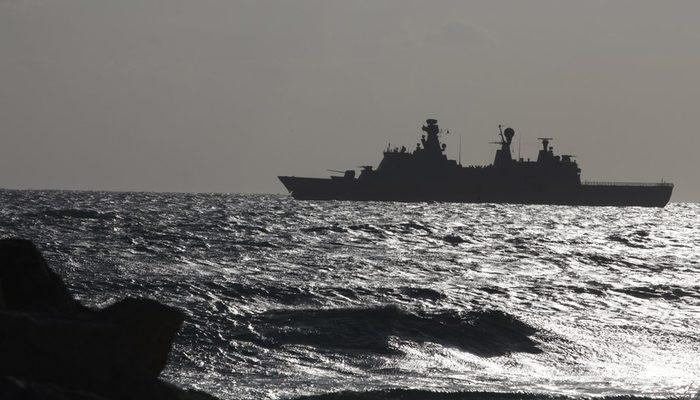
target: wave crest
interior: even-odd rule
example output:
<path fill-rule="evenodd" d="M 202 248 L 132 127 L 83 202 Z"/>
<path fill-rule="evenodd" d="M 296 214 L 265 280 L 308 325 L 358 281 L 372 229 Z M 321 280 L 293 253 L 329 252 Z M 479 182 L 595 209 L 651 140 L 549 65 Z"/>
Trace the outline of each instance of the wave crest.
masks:
<path fill-rule="evenodd" d="M 337 392 L 314 395 L 295 397 L 294 400 L 580 400 L 580 397 L 572 397 L 561 395 L 555 395 L 535 393 L 470 391 L 454 392 L 446 392 L 415 389 L 388 389 L 386 390 L 358 391 L 349 391 Z M 662 400 L 661 398 L 633 396 L 626 396 L 613 396 L 597 397 L 596 400 Z M 680 400 L 682 397 L 666 397 L 670 400 Z"/>
<path fill-rule="evenodd" d="M 500 310 L 485 310 L 462 313 L 455 311 L 429 312 L 414 312 L 392 305 L 379 307 L 357 308 L 272 310 L 251 316 L 241 325 L 247 327 L 235 333 L 236 339 L 253 342 L 266 347 L 276 347 L 287 344 L 308 345 L 322 348 L 381 353 L 395 353 L 388 342 L 391 337 L 418 342 L 431 342 L 459 349 L 485 357 L 498 356 L 514 352 L 540 353 L 541 351 L 530 337 L 537 332 L 535 328 Z"/>
<path fill-rule="evenodd" d="M 101 212 L 85 209 L 49 209 L 33 215 L 43 216 L 55 218 L 69 218 L 84 219 L 107 220 L 114 219 L 116 215 L 111 212 Z"/>

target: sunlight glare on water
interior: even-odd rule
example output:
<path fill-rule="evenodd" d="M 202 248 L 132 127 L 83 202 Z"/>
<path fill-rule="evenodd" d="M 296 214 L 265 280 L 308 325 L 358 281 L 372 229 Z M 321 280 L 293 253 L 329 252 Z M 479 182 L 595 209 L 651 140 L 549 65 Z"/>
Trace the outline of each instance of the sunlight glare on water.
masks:
<path fill-rule="evenodd" d="M 700 312 L 700 255 L 699 204 L 671 204 L 664 209 L 420 203 L 297 202 L 286 196 L 35 191 L 1 191 L 0 231 L 3 237 L 21 236 L 35 241 L 78 298 L 91 305 L 102 306 L 127 296 L 150 297 L 184 309 L 189 317 L 175 345 L 165 378 L 180 384 L 200 388 L 224 398 L 275 398 L 332 391 L 405 387 L 446 390 L 522 391 L 580 395 L 619 394 L 678 396 L 700 375 L 700 335 L 696 326 Z"/>

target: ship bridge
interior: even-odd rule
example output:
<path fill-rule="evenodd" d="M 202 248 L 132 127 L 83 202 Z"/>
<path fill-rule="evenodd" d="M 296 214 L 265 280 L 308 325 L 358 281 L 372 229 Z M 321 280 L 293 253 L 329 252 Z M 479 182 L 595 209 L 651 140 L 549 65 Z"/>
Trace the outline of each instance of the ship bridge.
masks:
<path fill-rule="evenodd" d="M 375 173 L 379 176 L 395 179 L 411 179 L 425 177 L 439 177 L 450 171 L 458 168 L 456 161 L 447 159 L 445 154 L 446 144 L 440 142 L 440 135 L 445 133 L 439 127 L 437 119 L 427 119 L 425 124 L 421 128 L 424 133 L 414 151 L 408 152 L 406 147 L 396 148 L 387 147 L 384 156 Z"/>

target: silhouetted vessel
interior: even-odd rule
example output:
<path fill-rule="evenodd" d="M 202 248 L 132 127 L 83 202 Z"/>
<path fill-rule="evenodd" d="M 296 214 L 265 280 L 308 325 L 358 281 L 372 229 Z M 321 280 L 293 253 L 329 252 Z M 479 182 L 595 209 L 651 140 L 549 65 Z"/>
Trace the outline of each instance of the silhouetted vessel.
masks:
<path fill-rule="evenodd" d="M 328 178 L 312 178 L 285 176 L 278 177 L 295 199 L 314 200 L 404 201 L 409 202 L 430 201 L 488 203 L 550 204 L 557 205 L 617 206 L 646 206 L 663 207 L 669 202 L 673 188 L 673 183 L 650 183 L 580 182 L 580 170 L 571 155 L 554 155 L 550 142 L 553 138 L 540 138 L 542 146 L 536 161 L 514 160 L 511 154 L 511 145 L 516 132 L 511 128 L 500 131 L 500 147 L 496 152 L 493 164 L 486 166 L 463 166 L 445 155 L 446 144 L 440 142 L 439 137 L 442 133 L 435 119 L 428 119 L 422 129 L 425 133 L 413 152 L 407 151 L 405 147 L 385 150 L 383 159 L 375 171 L 372 166 L 363 166 L 359 177 L 355 177 L 355 170 L 344 171 L 343 176 L 332 176 Z"/>

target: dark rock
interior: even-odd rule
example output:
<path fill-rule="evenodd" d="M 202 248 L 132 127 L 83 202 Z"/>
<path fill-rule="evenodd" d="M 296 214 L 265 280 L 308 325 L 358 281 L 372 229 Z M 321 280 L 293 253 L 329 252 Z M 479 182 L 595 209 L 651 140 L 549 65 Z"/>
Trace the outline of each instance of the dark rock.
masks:
<path fill-rule="evenodd" d="M 154 381 L 147 383 L 142 387 L 135 387 L 131 386 L 124 388 L 131 393 L 114 397 L 105 397 L 82 390 L 73 390 L 54 384 L 31 382 L 12 377 L 0 377 L 0 399 L 5 400 L 106 400 L 113 399 L 184 400 L 217 400 L 217 398 L 200 391 L 190 389 L 184 390 L 166 382 Z"/>
<path fill-rule="evenodd" d="M 4 298 L 2 288 L 2 281 L 0 281 L 0 311 L 6 310 L 5 309 L 6 307 L 4 303 Z"/>
<path fill-rule="evenodd" d="M 117 376 L 123 379 L 155 379 L 164 367 L 174 337 L 183 319 L 181 312 L 149 300 L 138 300 L 130 299 L 119 303 L 101 312 L 96 312 L 93 318 L 20 313 L 4 311 L 0 313 L 0 354 L 4 355 L 0 361 L 0 374 L 9 374 L 40 381 L 63 382 L 78 386 L 86 379 L 95 382 L 106 382 Z"/>
<path fill-rule="evenodd" d="M 148 299 L 125 299 L 101 310 L 94 310 L 83 306 L 72 297 L 59 277 L 50 269 L 34 244 L 27 240 L 7 239 L 0 242 L 0 399 L 149 399 L 214 399 L 204 393 L 184 390 L 156 379 L 166 364 L 172 343 L 184 319 L 184 314 L 179 310 Z"/>
<path fill-rule="evenodd" d="M 104 398 L 90 393 L 85 392 L 68 390 L 54 385 L 42 384 L 27 382 L 11 377 L 0 377 L 0 398 L 4 400 L 105 400 Z"/>
<path fill-rule="evenodd" d="M 99 312 L 98 318 L 119 327 L 120 333 L 118 343 L 127 353 L 126 366 L 141 376 L 156 378 L 166 365 L 169 352 L 176 335 L 184 320 L 184 313 L 177 309 L 163 305 L 153 300 L 147 299 L 125 299 Z"/>
<path fill-rule="evenodd" d="M 2 239 L 0 243 L 0 291 L 5 308 L 17 311 L 73 313 L 79 309 L 79 304 L 74 300 L 61 280 L 48 266 L 42 255 L 31 241 L 19 239 Z"/>

